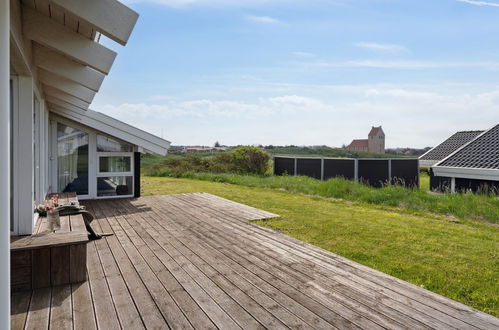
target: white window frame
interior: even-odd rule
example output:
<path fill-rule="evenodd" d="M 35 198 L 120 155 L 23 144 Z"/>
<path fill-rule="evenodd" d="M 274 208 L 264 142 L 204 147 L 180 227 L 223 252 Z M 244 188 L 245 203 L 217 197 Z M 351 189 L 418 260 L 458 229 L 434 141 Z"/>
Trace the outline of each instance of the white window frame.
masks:
<path fill-rule="evenodd" d="M 51 151 L 51 157 L 52 191 L 58 190 L 58 171 L 57 138 L 57 124 L 60 123 L 82 131 L 89 135 L 89 152 L 88 195 L 78 195 L 78 199 L 82 200 L 89 199 L 104 199 L 127 198 L 134 197 L 135 180 L 134 161 L 134 156 L 135 146 L 118 138 L 109 135 L 78 123 L 64 118 L 51 113 L 51 141 L 50 145 Z M 131 194 L 127 195 L 111 196 L 98 196 L 97 187 L 97 178 L 102 177 L 111 177 L 114 176 L 132 176 L 132 181 Z M 100 172 L 100 157 L 106 156 L 123 156 L 130 157 L 131 165 L 131 171 L 127 172 Z M 97 135 L 100 135 L 111 138 L 125 144 L 132 146 L 132 152 L 97 152 Z"/>
<path fill-rule="evenodd" d="M 11 219 L 9 219 L 9 223 L 11 223 L 11 235 L 17 235 L 19 231 L 18 199 L 17 196 L 18 194 L 16 186 L 17 181 L 17 177 L 15 169 L 16 167 L 17 161 L 16 157 L 17 155 L 16 151 L 18 147 L 18 143 L 17 134 L 18 130 L 17 128 L 19 108 L 18 97 L 19 99 L 19 91 L 18 76 L 13 75 L 9 77 L 12 82 L 12 112 L 9 125 L 11 130 L 9 138 L 12 137 L 11 143 L 12 151 L 10 155 L 11 159 L 10 182 L 12 189 L 10 193 L 12 200 L 8 200 L 11 206 Z M 9 113 L 11 110 L 9 107 Z"/>
<path fill-rule="evenodd" d="M 98 192 L 96 189 L 96 194 L 95 199 L 104 199 L 121 198 L 134 197 L 134 184 L 135 180 L 134 171 L 134 152 L 97 152 L 97 173 L 96 180 L 100 177 L 111 177 L 130 176 L 132 177 L 132 181 L 131 194 L 127 195 L 111 196 L 98 196 Z M 126 172 L 100 172 L 100 157 L 112 157 L 114 156 L 119 157 L 130 157 L 130 171 Z"/>

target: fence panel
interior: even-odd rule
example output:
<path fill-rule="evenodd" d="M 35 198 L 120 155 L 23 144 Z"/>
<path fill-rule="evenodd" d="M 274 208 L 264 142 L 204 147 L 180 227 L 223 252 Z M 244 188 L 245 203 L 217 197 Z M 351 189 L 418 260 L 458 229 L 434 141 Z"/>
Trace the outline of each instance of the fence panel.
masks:
<path fill-rule="evenodd" d="M 321 180 L 321 159 L 312 159 L 298 158 L 297 161 L 297 175 L 299 175 L 311 177 L 317 179 Z"/>
<path fill-rule="evenodd" d="M 342 177 L 349 180 L 355 180 L 355 159 L 324 159 L 324 180 L 336 177 Z"/>
<path fill-rule="evenodd" d="M 274 175 L 295 175 L 295 163 L 296 165 L 296 175 L 308 176 L 320 180 L 321 178 L 325 180 L 336 177 L 342 177 L 349 180 L 357 180 L 365 184 L 375 187 L 381 187 L 387 184 L 399 184 L 408 187 L 419 187 L 419 163 L 418 159 L 354 159 L 332 158 L 300 158 L 274 157 Z M 430 184 L 432 189 L 436 183 L 433 176 L 431 176 Z"/>
<path fill-rule="evenodd" d="M 368 185 L 375 187 L 381 187 L 386 184 L 390 182 L 389 167 L 389 161 L 386 159 L 358 159 L 358 175 L 359 181 Z"/>
<path fill-rule="evenodd" d="M 391 159 L 391 172 L 392 184 L 398 184 L 403 185 L 407 187 L 419 187 L 419 163 L 417 159 Z"/>
<path fill-rule="evenodd" d="M 291 158 L 275 157 L 274 160 L 274 174 L 277 175 L 283 175 L 285 174 L 290 175 L 294 175 L 295 173 L 295 159 Z"/>

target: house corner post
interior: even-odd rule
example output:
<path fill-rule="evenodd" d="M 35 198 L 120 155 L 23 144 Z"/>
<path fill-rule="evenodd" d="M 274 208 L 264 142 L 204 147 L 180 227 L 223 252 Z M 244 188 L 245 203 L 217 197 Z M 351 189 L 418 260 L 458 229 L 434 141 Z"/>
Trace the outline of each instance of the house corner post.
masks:
<path fill-rule="evenodd" d="M 10 65 L 9 55 L 10 51 L 10 46 L 9 42 L 10 34 L 10 0 L 0 0 L 0 127 L 0 152 L 2 156 L 0 159 L 0 220 L 0 245 L 0 329 L 10 329 L 10 200 L 9 196 L 10 192 L 10 133 L 10 89 L 9 85 Z"/>

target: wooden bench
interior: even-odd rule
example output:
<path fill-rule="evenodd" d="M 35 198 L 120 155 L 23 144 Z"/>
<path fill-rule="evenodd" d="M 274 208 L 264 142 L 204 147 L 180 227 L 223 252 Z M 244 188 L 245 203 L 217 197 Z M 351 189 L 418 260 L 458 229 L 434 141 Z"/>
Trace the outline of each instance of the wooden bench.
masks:
<path fill-rule="evenodd" d="M 11 287 L 12 291 L 28 290 L 64 284 L 81 282 L 86 280 L 86 267 L 88 235 L 82 215 L 60 216 L 61 224 L 61 229 L 55 232 L 49 231 L 47 217 L 39 217 L 32 236 L 19 236 L 11 237 Z M 60 206 L 72 202 L 77 200 L 76 194 L 60 194 L 59 201 Z"/>

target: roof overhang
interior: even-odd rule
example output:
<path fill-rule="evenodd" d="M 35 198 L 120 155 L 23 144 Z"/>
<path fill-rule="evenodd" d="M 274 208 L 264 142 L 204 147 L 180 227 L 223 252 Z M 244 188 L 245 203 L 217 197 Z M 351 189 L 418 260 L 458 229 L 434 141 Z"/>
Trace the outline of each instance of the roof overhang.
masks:
<path fill-rule="evenodd" d="M 485 169 L 465 168 L 451 167 L 437 166 L 433 166 L 432 169 L 435 176 L 462 178 L 471 179 L 484 180 L 499 181 L 499 169 Z"/>
<path fill-rule="evenodd" d="M 84 110 L 88 109 L 100 87 L 105 76 L 109 73 L 117 53 L 98 43 L 99 35 L 104 35 L 122 45 L 126 45 L 138 18 L 138 14 L 117 0 L 12 0 L 11 49 L 11 57 L 14 61 L 13 65 L 18 73 L 35 77 L 46 98 L 56 98 Z M 33 67 L 28 63 L 34 63 Z"/>
<path fill-rule="evenodd" d="M 110 135 L 130 143 L 138 146 L 140 151 L 154 153 L 162 155 L 166 155 L 167 151 L 170 147 L 170 142 L 113 118 L 92 110 L 68 109 L 56 104 L 48 102 L 48 104 L 50 111 L 60 116 L 77 122 L 81 124 Z"/>

